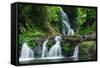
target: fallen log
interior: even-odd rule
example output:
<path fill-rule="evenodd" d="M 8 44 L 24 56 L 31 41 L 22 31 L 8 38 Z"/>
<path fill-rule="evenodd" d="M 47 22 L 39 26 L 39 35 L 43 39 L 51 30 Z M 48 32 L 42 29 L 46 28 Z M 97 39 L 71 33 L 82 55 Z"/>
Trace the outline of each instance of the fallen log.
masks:
<path fill-rule="evenodd" d="M 76 42 L 87 41 L 96 40 L 96 36 L 94 35 L 80 35 L 78 36 L 62 36 L 64 40 L 65 39 L 67 41 L 78 41 Z"/>
<path fill-rule="evenodd" d="M 62 40 L 64 40 L 72 42 L 76 42 L 89 41 L 96 40 L 96 35 L 95 34 L 93 35 L 78 35 L 74 36 L 76 35 L 72 36 L 64 35 L 59 35 L 62 36 Z M 47 39 L 48 38 L 50 40 L 54 40 L 55 36 L 49 36 L 51 37 L 47 36 L 41 36 L 37 38 L 42 41 Z"/>

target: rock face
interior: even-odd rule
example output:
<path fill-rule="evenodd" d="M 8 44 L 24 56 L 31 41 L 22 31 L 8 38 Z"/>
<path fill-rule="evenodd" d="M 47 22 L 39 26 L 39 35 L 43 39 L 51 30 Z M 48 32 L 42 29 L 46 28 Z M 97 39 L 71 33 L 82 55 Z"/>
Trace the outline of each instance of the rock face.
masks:
<path fill-rule="evenodd" d="M 33 48 L 34 52 L 34 57 L 38 58 L 41 57 L 42 53 L 42 44 L 41 40 L 39 40 L 37 41 L 36 42 L 34 50 Z"/>

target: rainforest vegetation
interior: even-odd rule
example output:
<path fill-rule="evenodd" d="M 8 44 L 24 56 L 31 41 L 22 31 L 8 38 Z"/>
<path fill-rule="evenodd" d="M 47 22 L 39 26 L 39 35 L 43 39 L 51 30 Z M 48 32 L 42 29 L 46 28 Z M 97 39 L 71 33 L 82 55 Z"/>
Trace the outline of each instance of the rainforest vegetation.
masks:
<path fill-rule="evenodd" d="M 63 6 L 48 6 L 44 5 L 46 6 L 36 5 L 28 5 L 20 4 L 19 7 L 19 46 L 23 46 L 22 45 L 26 40 L 28 43 L 30 48 L 34 48 L 36 43 L 37 38 L 43 36 L 42 40 L 46 40 L 44 39 L 49 36 L 50 37 L 57 35 L 62 34 L 62 29 L 61 18 L 60 9 L 61 7 L 66 14 L 67 14 L 69 21 L 69 23 L 71 27 L 74 31 L 74 35 L 73 36 L 89 35 L 93 35 L 95 34 L 96 36 L 96 22 L 97 24 L 96 17 L 96 8 L 80 7 Z M 85 41 L 81 43 L 80 48 L 80 57 L 84 58 L 82 59 L 88 58 L 86 59 L 91 59 L 95 58 L 93 59 L 97 58 L 95 57 L 96 53 L 96 41 L 94 40 L 92 41 Z M 65 40 L 62 40 L 62 49 L 65 55 L 69 56 L 72 55 L 73 50 L 75 46 L 73 46 L 79 42 L 69 42 Z M 50 39 L 51 39 L 48 44 L 49 47 L 54 44 L 54 39 L 53 41 L 51 37 Z"/>

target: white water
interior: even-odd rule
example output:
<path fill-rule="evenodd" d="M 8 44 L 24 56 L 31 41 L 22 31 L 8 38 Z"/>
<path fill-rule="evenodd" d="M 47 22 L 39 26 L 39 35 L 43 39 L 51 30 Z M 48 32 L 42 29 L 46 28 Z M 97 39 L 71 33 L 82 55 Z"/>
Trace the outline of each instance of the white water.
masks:
<path fill-rule="evenodd" d="M 74 52 L 72 58 L 74 58 L 74 60 L 78 60 L 79 49 L 79 45 L 76 45 L 75 50 L 74 48 Z"/>
<path fill-rule="evenodd" d="M 29 45 L 25 42 L 22 46 L 21 55 L 19 59 L 20 61 L 26 59 L 33 59 L 34 57 L 34 53 L 32 49 L 27 46 Z"/>
<path fill-rule="evenodd" d="M 46 39 L 43 43 L 42 54 L 42 58 L 46 57 L 47 56 L 48 48 L 47 50 L 47 45 L 48 39 Z"/>
<path fill-rule="evenodd" d="M 51 58 L 56 57 L 62 57 L 61 47 L 60 44 L 61 38 L 62 40 L 61 36 L 56 36 L 55 39 L 56 42 L 50 49 L 48 57 L 53 57 Z"/>
<path fill-rule="evenodd" d="M 73 35 L 74 33 L 74 31 L 70 26 L 67 14 L 64 12 L 62 8 L 60 8 L 61 15 L 62 25 L 62 32 L 65 36 L 67 32 L 67 35 Z"/>

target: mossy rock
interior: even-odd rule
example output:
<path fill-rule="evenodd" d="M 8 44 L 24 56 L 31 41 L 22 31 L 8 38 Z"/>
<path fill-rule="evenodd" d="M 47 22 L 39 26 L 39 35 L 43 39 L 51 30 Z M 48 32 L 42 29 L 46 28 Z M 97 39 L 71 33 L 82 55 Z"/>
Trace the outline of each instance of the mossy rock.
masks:
<path fill-rule="evenodd" d="M 96 41 L 83 41 L 80 46 L 80 50 L 79 55 L 80 59 L 88 60 L 92 60 L 96 59 Z"/>

